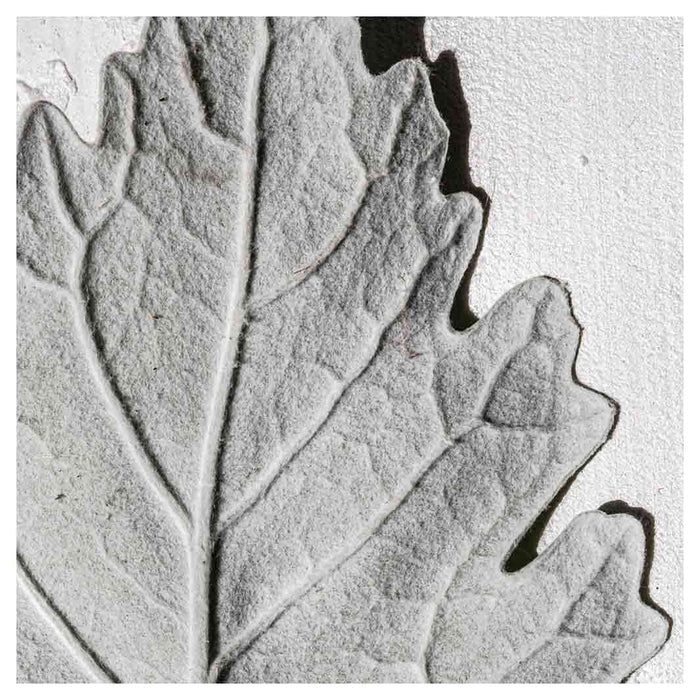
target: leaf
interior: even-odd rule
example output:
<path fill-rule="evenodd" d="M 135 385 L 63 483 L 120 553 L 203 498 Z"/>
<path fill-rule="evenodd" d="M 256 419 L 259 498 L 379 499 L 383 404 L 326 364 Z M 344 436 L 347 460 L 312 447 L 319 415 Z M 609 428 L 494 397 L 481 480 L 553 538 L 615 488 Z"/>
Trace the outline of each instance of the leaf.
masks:
<path fill-rule="evenodd" d="M 645 542 L 635 519 L 595 512 L 579 516 L 550 548 L 518 573 L 506 573 L 502 565 L 523 534 L 564 483 L 605 442 L 615 415 L 610 401 L 574 382 L 572 368 L 580 334 L 561 283 L 542 277 L 511 290 L 479 323 L 460 333 L 450 327 L 449 309 L 481 228 L 481 207 L 468 193 L 444 196 L 438 190 L 449 134 L 433 102 L 426 67 L 418 60 L 403 61 L 376 78 L 363 65 L 355 20 L 152 19 L 141 53 L 113 55 L 103 68 L 102 138 L 93 146 L 81 141 L 58 109 L 41 103 L 26 116 L 18 151 L 18 582 L 18 675 L 30 681 L 613 681 L 623 678 L 661 648 L 667 623 L 638 597 Z"/>

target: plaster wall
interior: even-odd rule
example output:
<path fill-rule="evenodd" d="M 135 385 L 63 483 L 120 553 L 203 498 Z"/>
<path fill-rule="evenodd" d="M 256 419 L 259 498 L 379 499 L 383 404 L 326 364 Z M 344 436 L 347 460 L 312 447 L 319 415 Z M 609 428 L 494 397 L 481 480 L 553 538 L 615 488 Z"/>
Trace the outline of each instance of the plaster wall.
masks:
<path fill-rule="evenodd" d="M 651 596 L 674 618 L 673 634 L 661 653 L 630 678 L 632 682 L 677 682 L 682 680 L 682 255 L 682 21 L 659 18 L 436 18 L 426 22 L 426 39 L 432 59 L 443 49 L 455 49 L 472 122 L 470 157 L 473 181 L 487 191 L 493 200 L 484 246 L 471 289 L 471 306 L 480 316 L 511 286 L 534 275 L 547 274 L 569 283 L 577 316 L 585 330 L 577 365 L 579 380 L 619 401 L 621 413 L 613 438 L 577 478 L 546 528 L 540 546 L 548 545 L 576 514 L 618 498 L 655 516 L 655 549 L 649 584 Z M 64 110 L 82 137 L 93 141 L 97 132 L 100 63 L 111 51 L 136 49 L 144 21 L 138 18 L 26 18 L 18 20 L 17 83 L 17 114 L 34 100 L 48 99 Z"/>

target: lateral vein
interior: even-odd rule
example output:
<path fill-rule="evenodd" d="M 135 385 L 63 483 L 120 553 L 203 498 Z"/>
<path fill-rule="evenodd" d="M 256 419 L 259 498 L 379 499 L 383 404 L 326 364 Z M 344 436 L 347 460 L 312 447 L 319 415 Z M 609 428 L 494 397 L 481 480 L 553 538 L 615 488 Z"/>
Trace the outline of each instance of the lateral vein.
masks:
<path fill-rule="evenodd" d="M 63 616 L 56 608 L 46 593 L 33 578 L 21 556 L 17 553 L 17 575 L 19 586 L 33 605 L 38 613 L 50 627 L 61 642 L 95 682 L 106 683 L 118 683 L 119 679 L 97 656 L 96 654 L 67 622 Z"/>

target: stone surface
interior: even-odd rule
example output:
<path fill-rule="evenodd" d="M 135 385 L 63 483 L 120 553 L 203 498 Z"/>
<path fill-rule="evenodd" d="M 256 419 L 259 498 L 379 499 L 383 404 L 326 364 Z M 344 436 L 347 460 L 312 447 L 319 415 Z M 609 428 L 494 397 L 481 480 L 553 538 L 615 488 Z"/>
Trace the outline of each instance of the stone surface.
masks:
<path fill-rule="evenodd" d="M 143 53 L 112 57 L 103 72 L 103 132 L 95 148 L 83 144 L 57 109 L 40 104 L 25 119 L 18 157 L 19 363 L 19 610 L 22 635 L 20 676 L 30 680 L 67 680 L 87 674 L 95 680 L 617 681 L 656 652 L 668 633 L 665 619 L 638 599 L 645 538 L 631 516 L 588 513 L 576 518 L 559 539 L 529 566 L 511 575 L 500 569 L 515 543 L 564 482 L 607 438 L 615 413 L 608 399 L 573 382 L 571 371 L 579 336 L 564 286 L 548 278 L 532 279 L 506 294 L 480 322 L 461 334 L 449 327 L 449 307 L 481 228 L 481 207 L 466 193 L 444 197 L 437 188 L 447 140 L 422 64 L 408 61 L 373 79 L 363 65 L 354 21 L 233 20 L 152 21 Z"/>
<path fill-rule="evenodd" d="M 39 100 L 49 100 L 64 112 L 83 139 L 93 142 L 98 133 L 100 69 L 107 56 L 116 51 L 134 51 L 138 48 L 145 20 L 135 17 L 18 17 L 17 86 L 17 112 L 18 118 L 30 103 Z"/>

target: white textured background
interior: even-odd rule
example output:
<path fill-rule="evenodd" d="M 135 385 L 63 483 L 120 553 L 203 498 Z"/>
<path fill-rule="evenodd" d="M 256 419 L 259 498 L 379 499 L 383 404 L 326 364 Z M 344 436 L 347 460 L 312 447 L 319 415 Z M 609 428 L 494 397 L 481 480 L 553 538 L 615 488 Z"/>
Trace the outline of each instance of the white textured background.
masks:
<path fill-rule="evenodd" d="M 494 198 L 483 251 L 472 283 L 471 302 L 480 316 L 509 288 L 527 278 L 544 273 L 569 282 L 578 319 L 585 329 L 576 370 L 581 381 L 617 400 L 621 406 L 620 422 L 612 439 L 579 476 L 546 529 L 542 544 L 547 545 L 577 513 L 616 499 L 648 509 L 656 518 L 655 554 L 650 579 L 651 596 L 674 618 L 673 635 L 661 653 L 631 677 L 636 682 L 678 682 L 682 680 L 682 244 L 682 23 L 675 19 L 553 18 L 439 18 L 426 22 L 426 38 L 431 58 L 448 47 L 455 50 L 472 122 L 470 153 L 473 180 Z M 97 129 L 100 62 L 112 51 L 136 49 L 144 21 L 136 18 L 33 18 L 18 20 L 17 87 L 18 113 L 34 99 L 48 99 L 64 109 L 83 139 L 94 140 Z"/>

